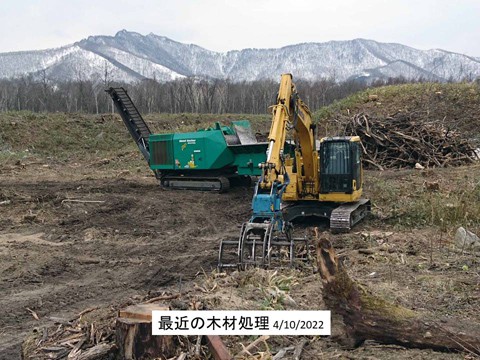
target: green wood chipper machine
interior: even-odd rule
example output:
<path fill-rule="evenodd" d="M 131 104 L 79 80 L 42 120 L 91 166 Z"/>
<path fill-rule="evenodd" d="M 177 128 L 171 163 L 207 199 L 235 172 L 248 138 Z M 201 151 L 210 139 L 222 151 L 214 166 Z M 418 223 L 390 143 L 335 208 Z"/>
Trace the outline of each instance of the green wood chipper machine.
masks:
<path fill-rule="evenodd" d="M 155 175 L 159 179 L 162 186 L 177 189 L 210 190 L 222 192 L 227 191 L 231 184 L 250 184 L 251 176 L 261 176 L 261 170 L 257 165 L 265 161 L 268 143 L 257 142 L 248 120 L 233 121 L 231 126 L 224 126 L 217 122 L 213 127 L 193 132 L 160 134 L 153 134 L 124 88 L 115 88 L 111 87 L 107 91 L 111 97 L 126 127 Z"/>

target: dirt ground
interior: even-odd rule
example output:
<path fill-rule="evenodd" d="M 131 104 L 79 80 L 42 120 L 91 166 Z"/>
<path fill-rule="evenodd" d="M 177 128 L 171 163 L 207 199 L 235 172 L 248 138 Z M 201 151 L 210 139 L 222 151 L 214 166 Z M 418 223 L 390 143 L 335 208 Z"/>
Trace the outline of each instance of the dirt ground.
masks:
<path fill-rule="evenodd" d="M 21 339 L 31 328 L 45 323 L 47 316 L 61 316 L 67 313 L 74 313 L 86 307 L 121 302 L 130 297 L 173 284 L 180 286 L 193 278 L 197 272 L 215 267 L 220 237 L 229 232 L 236 233 L 238 224 L 248 217 L 250 190 L 239 188 L 226 195 L 178 191 L 174 193 L 162 190 L 154 177 L 137 176 L 126 179 L 121 177 L 97 178 L 76 174 L 75 169 L 46 168 L 41 165 L 17 170 L 2 169 L 0 180 L 0 201 L 7 199 L 11 202 L 0 207 L 0 359 L 19 358 Z M 26 308 L 34 310 L 42 320 L 36 321 Z M 87 204 L 68 200 L 95 201 Z"/>
<path fill-rule="evenodd" d="M 221 309 L 244 309 L 277 308 L 322 309 L 320 280 L 312 265 L 263 276 L 269 278 L 263 283 L 250 273 L 229 275 L 217 280 L 209 275 L 216 265 L 219 241 L 225 237 L 236 237 L 241 223 L 249 218 L 252 188 L 235 188 L 227 194 L 185 191 L 170 191 L 160 188 L 155 178 L 143 169 L 136 173 L 71 164 L 67 165 L 42 161 L 37 163 L 0 166 L 0 296 L 0 359 L 20 359 L 22 339 L 34 330 L 53 323 L 51 317 L 68 317 L 92 306 L 114 308 L 138 298 L 168 290 L 183 291 L 198 294 L 209 307 Z M 457 316 L 479 322 L 480 276 L 477 256 L 451 250 L 452 234 L 442 232 L 435 227 L 409 229 L 392 225 L 374 216 L 350 233 L 334 237 L 334 247 L 344 255 L 352 276 L 389 300 L 418 311 L 429 311 L 433 314 Z M 310 338 L 301 359 L 464 359 L 466 355 L 439 353 L 428 350 L 410 350 L 395 346 L 383 346 L 370 342 L 355 350 L 346 349 L 336 341 L 341 335 L 341 320 L 335 318 L 332 338 Z M 290 282 L 288 297 L 290 302 L 266 294 L 277 276 L 288 277 Z M 300 340 L 292 337 L 278 337 L 268 340 L 271 352 Z M 233 350 L 240 349 L 238 342 L 249 343 L 248 339 L 227 338 Z M 199 292 L 197 283 L 207 284 Z"/>

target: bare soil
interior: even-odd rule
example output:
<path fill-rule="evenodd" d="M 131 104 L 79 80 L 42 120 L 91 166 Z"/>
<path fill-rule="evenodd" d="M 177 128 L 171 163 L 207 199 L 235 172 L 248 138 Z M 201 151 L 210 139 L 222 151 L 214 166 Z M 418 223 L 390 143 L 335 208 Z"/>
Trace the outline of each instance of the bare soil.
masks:
<path fill-rule="evenodd" d="M 22 340 L 31 332 L 53 324 L 51 317 L 70 317 L 87 308 L 97 306 L 107 309 L 115 309 L 124 304 L 165 291 L 181 291 L 202 301 L 204 307 L 222 309 L 252 309 L 273 308 L 296 309 L 323 309 L 320 280 L 312 264 L 293 270 L 282 270 L 275 274 L 257 271 L 217 278 L 210 274 L 216 265 L 219 241 L 225 237 L 236 237 L 241 223 L 249 218 L 252 188 L 235 188 L 225 195 L 210 192 L 170 191 L 160 188 L 155 178 L 145 168 L 132 173 L 105 167 L 30 160 L 28 164 L 0 165 L 0 258 L 0 359 L 20 359 Z M 434 226 L 424 226 L 416 229 L 390 224 L 377 214 L 357 227 L 352 233 L 336 236 L 333 244 L 344 257 L 352 276 L 389 300 L 415 310 L 466 318 L 479 322 L 480 289 L 479 257 L 472 253 L 455 251 L 452 245 L 452 232 L 445 232 Z M 368 343 L 357 349 L 347 349 L 341 344 L 342 332 L 341 319 L 334 318 L 333 336 L 329 338 L 310 338 L 301 359 L 464 359 L 465 354 L 449 354 Z M 379 177 L 393 183 L 414 178 L 413 183 L 422 184 L 422 177 L 413 172 L 368 173 L 367 185 Z M 282 296 L 272 295 L 270 289 L 275 289 L 275 276 L 290 277 L 289 302 Z M 274 337 L 267 342 L 273 355 L 280 348 L 298 343 L 299 339 L 294 337 Z M 230 337 L 226 339 L 234 354 L 242 348 L 238 343 L 248 344 L 252 339 Z M 462 171 L 478 173 L 478 168 Z M 37 321 L 28 309 L 39 315 Z M 453 169 L 448 176 L 456 177 Z M 434 173 L 444 178 L 445 173 Z"/>
<path fill-rule="evenodd" d="M 238 225 L 248 216 L 250 189 L 238 188 L 226 194 L 162 190 L 153 176 L 137 176 L 128 178 L 108 177 L 104 179 L 78 175 L 66 169 L 45 168 L 33 165 L 23 169 L 2 171 L 0 178 L 0 201 L 11 201 L 0 208 L 0 359 L 12 359 L 20 357 L 20 344 L 24 335 L 34 327 L 44 325 L 48 316 L 62 316 L 76 313 L 87 307 L 121 302 L 133 295 L 144 294 L 171 284 L 181 287 L 203 269 L 209 271 L 216 266 L 218 246 L 221 237 L 229 233 L 236 234 Z M 34 310 L 41 319 L 37 322 L 26 308 Z M 70 199 L 95 202 L 72 202 Z"/>
<path fill-rule="evenodd" d="M 98 308 L 85 316 L 85 320 L 106 331 L 111 329 L 117 308 L 165 293 L 182 293 L 181 297 L 168 304 L 175 308 L 253 309 L 323 309 L 321 284 L 313 263 L 290 270 L 236 272 L 223 276 L 211 272 L 216 266 L 219 242 L 223 237 L 237 237 L 240 225 L 249 218 L 252 189 L 236 187 L 226 194 L 162 190 L 151 174 L 118 116 L 13 112 L 0 114 L 0 360 L 21 359 L 23 339 L 42 336 L 43 328 L 53 326 L 55 318 L 74 318 L 85 309 Z M 334 247 L 343 258 L 352 278 L 368 286 L 375 294 L 414 310 L 429 313 L 434 318 L 440 314 L 480 322 L 480 254 L 455 248 L 453 241 L 455 230 L 461 225 L 480 235 L 480 168 L 479 164 L 462 168 L 366 172 L 365 190 L 374 205 L 374 215 L 349 233 L 334 237 Z M 451 85 L 428 84 L 375 89 L 360 93 L 318 112 L 320 133 L 341 134 L 344 128 L 335 128 L 338 121 L 360 112 L 376 117 L 385 117 L 400 112 L 414 115 L 418 119 L 437 120 L 478 141 L 479 88 L 467 84 Z M 301 359 L 473 359 L 472 354 L 456 354 L 367 343 L 354 350 L 345 346 L 341 319 L 334 317 L 331 337 L 309 337 Z M 216 120 L 248 118 L 256 132 L 264 133 L 270 126 L 270 116 L 156 114 L 145 117 L 154 132 L 189 131 L 210 126 Z M 266 359 L 283 347 L 295 345 L 302 340 L 297 337 L 273 337 L 251 358 Z M 225 337 L 233 354 L 251 342 L 252 338 Z M 439 186 L 438 192 L 425 189 L 429 182 Z M 369 95 L 377 95 L 377 101 L 370 101 Z M 336 120 L 333 125 L 324 121 Z"/>
<path fill-rule="evenodd" d="M 197 306 L 197 301 L 205 308 L 228 309 L 323 309 L 320 280 L 312 263 L 294 270 L 281 270 L 277 273 L 258 270 L 218 277 L 211 274 L 217 263 L 218 244 L 223 237 L 237 237 L 240 224 L 249 218 L 252 188 L 235 188 L 227 194 L 203 192 L 163 190 L 145 167 L 130 171 L 104 166 L 103 162 L 66 164 L 53 161 L 30 158 L 23 162 L 0 164 L 0 359 L 20 359 L 22 342 L 28 334 L 54 324 L 53 318 L 69 318 L 85 309 L 98 306 L 107 319 L 113 319 L 118 308 L 167 291 L 186 294 L 174 306 Z M 460 251 L 453 246 L 454 229 L 418 221 L 416 225 L 396 219 L 405 217 L 396 207 L 407 208 L 406 203 L 442 195 L 425 193 L 421 184 L 426 180 L 438 180 L 447 200 L 452 203 L 459 181 L 477 183 L 480 167 L 474 166 L 456 169 L 429 170 L 427 175 L 413 171 L 367 172 L 367 196 L 374 200 L 376 214 L 347 234 L 333 237 L 335 248 L 343 257 L 352 277 L 368 286 L 381 297 L 415 310 L 479 321 L 480 291 L 479 257 L 472 252 Z M 334 317 L 333 336 L 328 338 L 310 338 L 301 359 L 464 359 L 466 354 L 452 354 L 367 343 L 357 349 L 346 349 L 342 343 L 343 332 L 341 319 Z M 274 355 L 280 348 L 297 344 L 301 340 L 295 337 L 274 337 L 268 340 L 269 351 Z M 233 353 L 241 350 L 240 342 L 246 345 L 252 341 L 248 338 L 226 337 L 226 341 Z M 288 297 L 274 293 L 279 278 L 289 278 Z M 469 228 L 478 231 L 476 224 Z M 30 310 L 39 317 L 37 321 Z"/>

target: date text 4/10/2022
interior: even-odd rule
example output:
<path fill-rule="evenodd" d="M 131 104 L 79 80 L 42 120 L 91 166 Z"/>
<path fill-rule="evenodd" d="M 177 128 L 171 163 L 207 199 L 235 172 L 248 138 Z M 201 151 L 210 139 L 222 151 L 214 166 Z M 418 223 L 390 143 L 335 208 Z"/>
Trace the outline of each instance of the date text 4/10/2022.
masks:
<path fill-rule="evenodd" d="M 152 335 L 159 335 L 331 335 L 331 312 L 327 310 L 315 311 L 243 311 L 239 310 L 231 311 L 213 310 L 209 311 L 152 311 Z"/>

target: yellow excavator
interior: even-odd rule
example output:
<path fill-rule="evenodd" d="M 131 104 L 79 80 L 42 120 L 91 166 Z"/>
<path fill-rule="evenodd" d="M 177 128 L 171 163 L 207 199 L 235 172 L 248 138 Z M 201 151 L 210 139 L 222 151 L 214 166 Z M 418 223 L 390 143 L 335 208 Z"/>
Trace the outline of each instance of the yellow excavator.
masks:
<path fill-rule="evenodd" d="M 362 198 L 363 183 L 362 150 L 359 136 L 321 138 L 318 151 L 316 142 L 315 129 L 309 108 L 299 97 L 291 74 L 282 74 L 276 105 L 272 106 L 272 122 L 268 139 L 268 146 L 266 162 L 259 164 L 262 174 L 256 185 L 252 203 L 253 214 L 249 220 L 242 225 L 239 239 L 231 240 L 222 240 L 220 244 L 218 264 L 219 269 L 234 267 L 242 269 L 250 265 L 265 267 L 269 267 L 274 259 L 285 259 L 285 252 L 291 265 L 294 261 L 296 244 L 306 245 L 306 238 L 295 239 L 292 235 L 293 230 L 292 221 L 299 218 L 312 217 L 319 217 L 328 219 L 331 232 L 347 232 L 371 211 L 370 200 Z M 284 151 L 288 131 L 293 131 L 293 151 Z"/>

